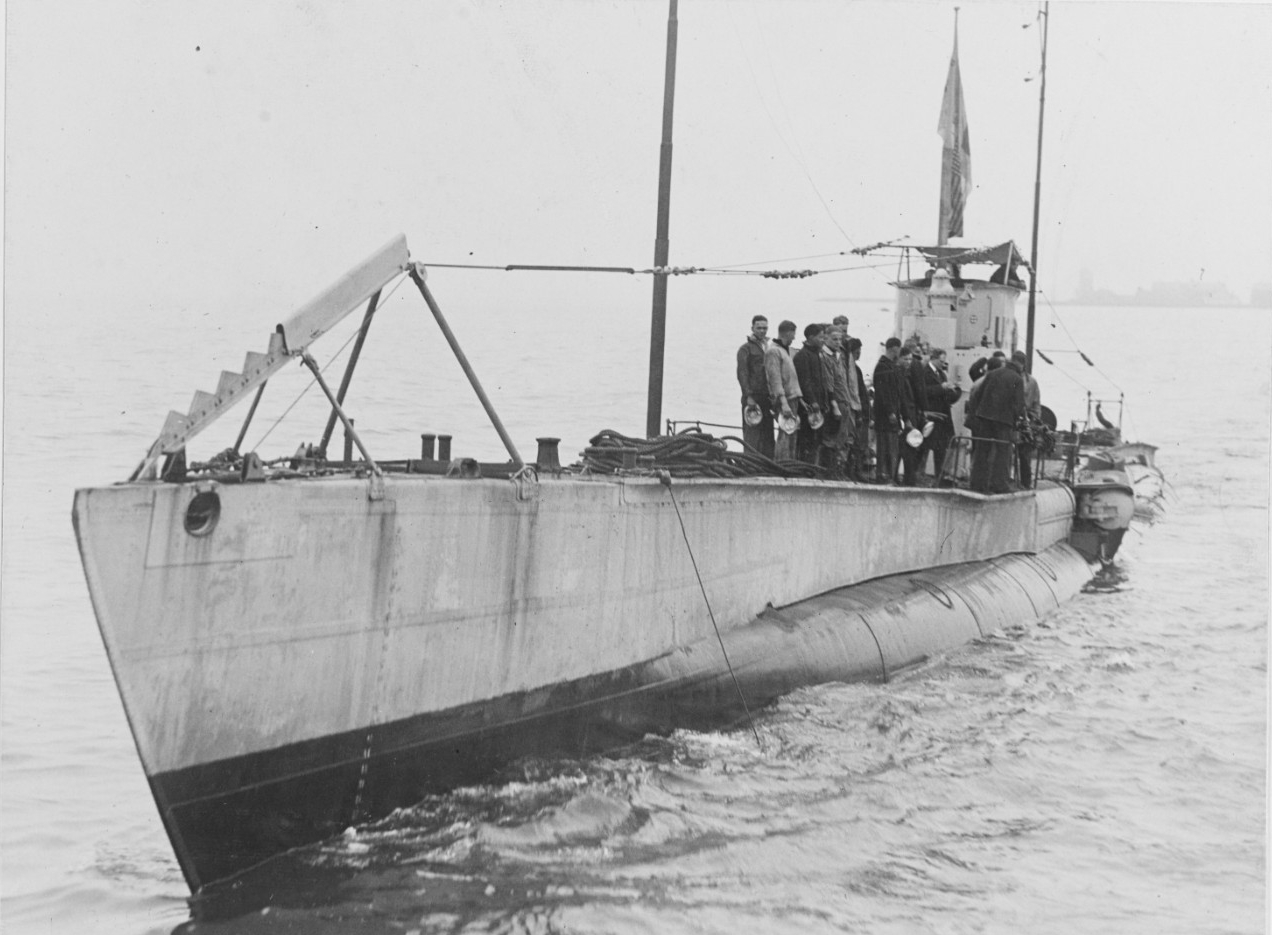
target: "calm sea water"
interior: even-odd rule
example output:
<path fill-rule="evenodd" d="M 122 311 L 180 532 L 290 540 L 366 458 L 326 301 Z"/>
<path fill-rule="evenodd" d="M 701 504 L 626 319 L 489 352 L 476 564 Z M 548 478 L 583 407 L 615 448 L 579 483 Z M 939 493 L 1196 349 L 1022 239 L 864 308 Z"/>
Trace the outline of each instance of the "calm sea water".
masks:
<path fill-rule="evenodd" d="M 679 733 L 595 760 L 523 762 L 505 784 L 464 789 L 291 857 L 244 885 L 244 905 L 263 898 L 266 906 L 223 921 L 190 924 L 186 892 L 143 778 L 94 623 L 68 516 L 74 488 L 125 478 L 171 409 L 263 344 L 269 328 L 247 310 L 228 322 L 153 310 L 134 322 L 105 316 L 67 335 L 11 308 L 7 325 L 4 476 L 0 912 L 7 932 L 373 932 L 1016 932 L 1217 933 L 1265 931 L 1269 428 L 1272 328 L 1257 310 L 1062 309 L 1063 328 L 1044 327 L 1039 347 L 1063 347 L 1064 328 L 1127 393 L 1128 437 L 1160 444 L 1159 462 L 1171 481 L 1172 507 L 1157 524 L 1130 533 L 1120 558 L 1129 582 L 1117 593 L 1081 595 L 1040 624 L 1008 629 L 883 685 L 828 685 L 797 691 L 757 714 L 762 751 L 748 733 Z M 566 461 L 601 427 L 641 434 L 647 324 L 596 309 L 543 307 L 509 314 L 459 307 L 452 322 L 523 454 L 540 434 L 560 435 Z M 496 458 L 500 448 L 416 297 L 409 309 L 373 331 L 350 405 L 375 456 L 413 457 L 421 431 L 453 432 L 456 453 Z M 732 309 L 674 324 L 668 349 L 667 416 L 736 421 L 732 358 L 750 317 Z M 325 414 L 311 393 L 262 448 L 280 454 L 314 438 Z M 1043 399 L 1066 421 L 1086 410 L 1079 384 L 1042 364 Z M 891 327 L 882 302 L 842 304 L 869 347 Z M 248 448 L 306 382 L 297 373 L 270 386 Z M 1243 358 L 1212 363 L 1187 341 L 1198 334 L 1240 336 Z M 233 441 L 237 420 L 198 448 L 206 456 Z M 1100 372 L 1072 372 L 1108 397 Z M 827 305 L 790 318 L 828 318 L 842 309 Z"/>

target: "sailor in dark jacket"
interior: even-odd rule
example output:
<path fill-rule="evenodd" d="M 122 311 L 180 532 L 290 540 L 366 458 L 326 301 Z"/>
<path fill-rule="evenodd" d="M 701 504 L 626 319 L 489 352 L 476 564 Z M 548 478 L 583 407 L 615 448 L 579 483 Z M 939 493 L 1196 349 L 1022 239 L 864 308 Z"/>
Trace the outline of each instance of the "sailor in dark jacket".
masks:
<path fill-rule="evenodd" d="M 961 388 L 948 382 L 946 352 L 938 347 L 930 350 L 930 360 L 923 370 L 927 406 L 925 413 L 927 421 L 932 424 L 932 431 L 925 440 L 921 453 L 924 460 L 928 451 L 932 451 L 934 458 L 934 476 L 940 477 L 947 450 L 954 433 L 951 404 L 958 401 L 962 393 Z"/>
<path fill-rule="evenodd" d="M 774 427 L 772 413 L 772 402 L 769 392 L 764 363 L 767 344 L 768 321 L 764 315 L 754 315 L 751 325 L 752 333 L 737 351 L 737 377 L 741 391 L 743 416 L 743 441 L 767 457 L 772 458 L 774 454 Z M 748 423 L 746 417 L 748 407 L 758 407 L 761 413 L 760 422 L 754 426 Z"/>
<path fill-rule="evenodd" d="M 830 409 L 830 389 L 826 382 L 824 369 L 821 359 L 825 325 L 814 323 L 806 326 L 804 330 L 805 339 L 804 346 L 792 357 L 802 394 L 802 404 L 799 429 L 796 436 L 796 458 L 811 464 L 816 464 L 821 440 L 821 426 L 814 429 L 810 423 L 810 417 L 816 412 L 823 420 Z"/>
<path fill-rule="evenodd" d="M 988 370 L 1001 366 L 1005 363 L 1005 352 L 996 349 L 990 357 L 981 357 L 972 364 L 968 372 L 970 378 L 974 383 L 982 378 Z"/>
<path fill-rule="evenodd" d="M 990 371 L 972 389 L 966 404 L 965 415 L 971 425 L 975 436 L 989 441 L 974 446 L 970 487 L 977 492 L 997 494 L 1009 492 L 1009 472 L 1014 453 L 1012 438 L 1016 422 L 1026 411 L 1024 383 L 1019 367 L 1014 361 Z"/>
<path fill-rule="evenodd" d="M 873 388 L 874 392 L 873 411 L 876 432 L 877 478 L 880 483 L 895 483 L 899 453 L 898 444 L 902 421 L 901 376 L 896 365 L 901 349 L 901 341 L 893 336 L 886 341 L 884 354 L 876 364 L 873 375 Z"/>
<path fill-rule="evenodd" d="M 913 346 L 907 345 L 901 349 L 897 363 L 902 403 L 902 422 L 899 446 L 900 455 L 903 465 L 903 486 L 916 486 L 920 461 L 919 448 L 909 444 L 907 438 L 910 431 L 921 427 L 921 411 L 915 391 L 916 358 Z M 922 391 L 921 375 L 920 371 L 918 385 Z"/>
<path fill-rule="evenodd" d="M 924 414 L 928 407 L 927 400 L 926 384 L 924 378 L 925 364 L 921 345 L 912 343 L 907 346 L 911 352 L 911 361 L 906 371 L 911 390 L 917 417 L 915 421 L 915 427 L 922 428 L 926 421 Z"/>
<path fill-rule="evenodd" d="M 850 401 L 850 407 L 853 411 L 853 437 L 848 456 L 848 467 L 850 479 L 864 482 L 869 480 L 869 428 L 872 423 L 870 399 L 862 370 L 858 362 L 863 344 L 859 338 L 851 338 L 845 344 L 847 361 Z"/>
<path fill-rule="evenodd" d="M 921 429 L 928 419 L 924 414 L 927 409 L 927 388 L 923 380 L 923 348 L 917 341 L 909 341 L 902 349 L 898 364 L 904 377 L 902 381 L 902 395 L 908 404 L 907 413 L 909 424 L 901 437 L 901 460 L 904 465 L 904 485 L 911 488 L 918 483 L 918 474 L 922 473 L 922 465 L 927 453 L 921 442 L 918 448 L 912 447 L 905 438 L 910 429 Z"/>

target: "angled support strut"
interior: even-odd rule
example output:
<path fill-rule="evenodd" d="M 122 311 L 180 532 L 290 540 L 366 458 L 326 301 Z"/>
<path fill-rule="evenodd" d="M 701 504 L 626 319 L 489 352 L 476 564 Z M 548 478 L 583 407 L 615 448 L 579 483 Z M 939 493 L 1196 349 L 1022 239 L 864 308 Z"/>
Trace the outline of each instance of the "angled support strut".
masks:
<path fill-rule="evenodd" d="M 381 293 L 378 289 L 370 299 L 349 360 L 336 395 L 337 402 L 343 405 L 353 373 L 358 361 L 373 317 L 376 311 Z M 318 448 L 325 456 L 337 417 L 337 412 L 333 409 L 329 416 Z"/>
<path fill-rule="evenodd" d="M 349 436 L 358 448 L 374 475 L 378 477 L 382 476 L 382 471 L 368 452 L 336 398 L 323 378 L 319 367 L 311 355 L 306 351 L 301 354 L 302 361 L 312 372 L 316 381 L 329 400 Z"/>
<path fill-rule="evenodd" d="M 521 470 L 525 464 L 493 407 L 470 364 L 426 284 L 422 264 L 412 263 L 409 268 L 409 274 L 417 286 L 463 370 L 474 389 L 480 401 L 516 467 Z"/>

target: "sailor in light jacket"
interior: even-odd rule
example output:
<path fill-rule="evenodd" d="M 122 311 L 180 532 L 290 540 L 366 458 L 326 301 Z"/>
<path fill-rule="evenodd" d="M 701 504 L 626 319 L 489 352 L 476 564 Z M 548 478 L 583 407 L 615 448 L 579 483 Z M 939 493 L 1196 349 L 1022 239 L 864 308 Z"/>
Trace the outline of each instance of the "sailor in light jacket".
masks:
<path fill-rule="evenodd" d="M 773 402 L 775 414 L 797 415 L 802 395 L 790 348 L 796 333 L 796 325 L 789 321 L 782 321 L 779 326 L 777 339 L 771 342 L 765 352 L 764 365 L 769 394 Z"/>

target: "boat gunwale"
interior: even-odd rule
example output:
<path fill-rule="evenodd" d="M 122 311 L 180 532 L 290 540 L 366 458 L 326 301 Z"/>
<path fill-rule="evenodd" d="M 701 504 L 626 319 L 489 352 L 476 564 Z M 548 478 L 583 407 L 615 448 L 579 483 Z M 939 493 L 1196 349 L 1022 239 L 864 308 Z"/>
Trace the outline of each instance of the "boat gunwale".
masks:
<path fill-rule="evenodd" d="M 868 491 L 873 495 L 898 494 L 903 496 L 928 495 L 973 499 L 978 501 L 1033 497 L 1040 491 L 1055 489 L 1071 489 L 1078 486 L 1044 478 L 1039 480 L 1037 486 L 1000 493 L 981 493 L 967 488 L 890 485 L 824 478 L 784 477 L 761 475 L 738 477 L 677 477 L 672 475 L 673 486 L 695 488 L 749 486 L 768 488 L 797 488 L 817 490 Z M 135 488 L 156 489 L 182 487 L 200 491 L 222 487 L 232 488 L 252 483 L 277 484 L 303 483 L 308 484 L 371 484 L 370 475 L 342 472 L 338 474 L 280 477 L 254 481 L 209 477 L 178 481 L 128 480 L 106 485 L 76 488 L 75 493 Z M 658 476 L 647 474 L 614 475 L 581 473 L 554 474 L 545 472 L 528 483 L 552 485 L 575 483 L 629 485 L 639 487 L 657 486 L 664 483 Z M 519 484 L 528 482 L 517 478 L 483 477 L 461 478 L 429 473 L 387 472 L 381 477 L 387 491 L 389 485 L 399 483 L 435 482 L 493 485 Z"/>

